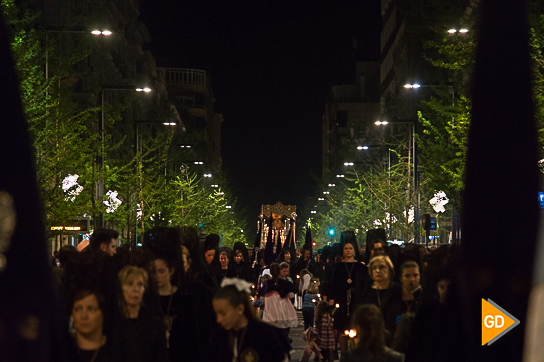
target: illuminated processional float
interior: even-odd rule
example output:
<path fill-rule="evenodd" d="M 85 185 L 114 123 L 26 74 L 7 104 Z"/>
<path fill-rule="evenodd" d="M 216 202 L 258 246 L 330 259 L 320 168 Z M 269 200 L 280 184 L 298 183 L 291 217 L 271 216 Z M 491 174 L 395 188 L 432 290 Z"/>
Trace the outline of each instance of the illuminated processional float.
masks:
<path fill-rule="evenodd" d="M 277 246 L 277 239 L 280 238 L 282 248 L 287 246 L 285 243 L 290 231 L 293 236 L 292 240 L 294 241 L 296 216 L 296 205 L 283 205 L 280 201 L 273 205 L 261 205 L 261 213 L 259 216 L 258 225 L 258 229 L 260 232 L 260 243 L 261 249 L 265 249 L 268 233 L 271 232 L 272 240 L 274 246 Z"/>

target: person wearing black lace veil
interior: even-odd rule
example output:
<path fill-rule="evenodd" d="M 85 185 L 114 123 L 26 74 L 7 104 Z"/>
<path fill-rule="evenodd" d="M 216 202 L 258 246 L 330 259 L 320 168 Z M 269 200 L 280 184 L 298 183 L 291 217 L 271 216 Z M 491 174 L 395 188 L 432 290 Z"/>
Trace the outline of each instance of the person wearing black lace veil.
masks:
<path fill-rule="evenodd" d="M 229 268 L 233 270 L 237 278 L 240 278 L 252 283 L 256 282 L 254 281 L 253 271 L 250 266 L 246 263 L 244 259 L 244 255 L 243 251 L 239 249 L 235 249 L 233 253 L 233 257 L 229 260 Z"/>
<path fill-rule="evenodd" d="M 200 331 L 200 326 L 198 316 L 197 299 L 194 292 L 187 286 L 189 277 L 186 272 L 192 264 L 189 253 L 185 254 L 187 265 L 182 261 L 183 254 L 182 249 L 188 250 L 180 245 L 179 234 L 179 229 L 173 228 L 155 227 L 144 234 L 143 246 L 153 255 L 152 260 L 153 265 L 152 272 L 153 279 L 157 294 L 157 298 L 160 306 L 160 315 L 166 328 L 166 344 L 170 362 L 181 361 L 199 361 L 204 346 L 195 331 Z"/>
<path fill-rule="evenodd" d="M 344 331 L 348 329 L 351 309 L 353 309 L 353 303 L 352 298 L 354 294 L 355 288 L 363 277 L 366 270 L 365 266 L 358 260 L 359 256 L 359 249 L 353 232 L 343 232 L 341 236 L 340 250 L 342 254 L 342 260 L 335 264 L 331 278 L 329 299 L 331 304 L 339 306 L 334 315 L 334 327 L 338 332 L 338 339 L 342 353 L 347 350 L 347 340 Z"/>
<path fill-rule="evenodd" d="M 216 270 L 219 265 L 219 248 L 220 236 L 217 234 L 210 234 L 205 237 L 203 248 L 205 262 L 204 263 L 205 267 L 203 272 L 205 273 L 208 280 L 207 286 L 211 293 L 211 295 L 215 294 L 219 287 L 219 282 L 214 274 L 214 270 Z"/>
<path fill-rule="evenodd" d="M 205 264 L 204 255 L 198 235 L 197 231 L 194 227 L 184 226 L 179 228 L 179 240 L 182 246 L 187 248 L 191 257 L 190 265 L 186 273 L 185 281 L 180 284 L 180 288 L 183 292 L 193 294 L 194 296 L 197 309 L 197 316 L 199 323 L 199 329 L 195 332 L 200 340 L 199 346 L 205 347 L 211 337 L 212 332 L 218 327 L 214 320 L 213 315 L 212 300 L 213 296 L 218 289 L 218 284 L 216 284 L 209 272 Z M 201 356 L 206 352 L 201 351 Z"/>

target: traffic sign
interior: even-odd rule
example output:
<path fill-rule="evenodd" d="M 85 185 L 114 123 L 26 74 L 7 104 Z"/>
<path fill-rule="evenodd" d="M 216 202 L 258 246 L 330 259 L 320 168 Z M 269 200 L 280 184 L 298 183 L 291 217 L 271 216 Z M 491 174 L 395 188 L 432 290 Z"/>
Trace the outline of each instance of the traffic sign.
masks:
<path fill-rule="evenodd" d="M 433 229 L 435 232 L 437 229 L 437 218 L 435 217 L 431 217 L 430 220 L 430 229 L 432 233 Z"/>

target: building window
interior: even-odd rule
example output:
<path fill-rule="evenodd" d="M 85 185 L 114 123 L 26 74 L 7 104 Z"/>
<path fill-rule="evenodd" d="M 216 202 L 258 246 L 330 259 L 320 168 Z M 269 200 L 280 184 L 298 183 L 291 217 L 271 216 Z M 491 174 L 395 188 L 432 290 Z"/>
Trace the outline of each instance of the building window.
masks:
<path fill-rule="evenodd" d="M 337 125 L 340 127 L 347 127 L 347 123 L 348 119 L 347 115 L 347 111 L 337 111 Z"/>

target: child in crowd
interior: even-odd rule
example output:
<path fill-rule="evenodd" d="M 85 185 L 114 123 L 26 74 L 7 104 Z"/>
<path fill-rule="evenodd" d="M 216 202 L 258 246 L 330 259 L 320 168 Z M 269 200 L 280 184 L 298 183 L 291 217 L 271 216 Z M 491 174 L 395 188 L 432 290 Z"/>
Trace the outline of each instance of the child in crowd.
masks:
<path fill-rule="evenodd" d="M 302 313 L 304 324 L 304 330 L 306 331 L 309 327 L 313 326 L 316 305 L 319 300 L 318 292 L 319 288 L 317 282 L 311 282 L 305 293 L 303 298 Z"/>
<path fill-rule="evenodd" d="M 261 276 L 259 276 L 254 300 L 252 304 L 256 309 L 256 315 L 260 318 L 258 319 L 262 319 L 263 312 L 264 306 L 264 295 L 261 293 L 264 285 L 268 281 L 272 279 L 271 275 L 269 274 L 264 274 Z"/>
<path fill-rule="evenodd" d="M 325 361 L 334 361 L 334 352 L 336 349 L 336 344 L 335 331 L 332 324 L 331 307 L 327 301 L 320 301 L 316 308 L 315 315 L 315 328 L 317 332 L 317 344 Z"/>
<path fill-rule="evenodd" d="M 318 346 L 316 342 L 317 337 L 317 333 L 314 327 L 310 327 L 304 331 L 303 335 L 303 339 L 307 344 L 300 362 L 309 362 L 312 353 L 315 353 L 314 361 L 318 361 L 319 359 L 323 359 L 323 355 L 322 355 Z"/>

